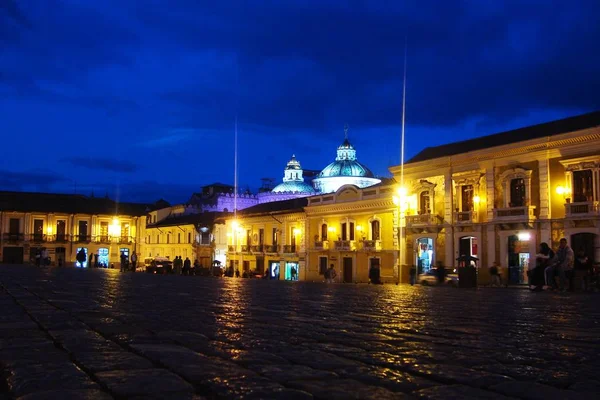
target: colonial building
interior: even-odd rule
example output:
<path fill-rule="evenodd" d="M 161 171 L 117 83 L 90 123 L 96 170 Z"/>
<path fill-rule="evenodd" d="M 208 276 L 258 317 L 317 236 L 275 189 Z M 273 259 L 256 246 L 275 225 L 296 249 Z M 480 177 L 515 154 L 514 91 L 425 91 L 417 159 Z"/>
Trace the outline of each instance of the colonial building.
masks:
<path fill-rule="evenodd" d="M 218 212 L 200 212 L 196 209 L 187 205 L 180 205 L 153 211 L 148 214 L 142 232 L 141 254 L 144 258 L 167 257 L 173 260 L 176 256 L 180 256 L 184 259 L 189 258 L 192 263 L 197 260 L 202 267 L 209 267 L 215 259 L 215 238 L 213 233 L 215 220 L 223 214 Z"/>
<path fill-rule="evenodd" d="M 379 269 L 382 282 L 396 282 L 394 271 L 398 256 L 397 209 L 393 201 L 397 185 L 389 184 L 362 188 L 352 185 L 343 186 L 334 193 L 310 197 L 306 209 L 306 235 L 308 239 L 308 256 L 306 280 L 324 280 L 324 273 L 331 264 L 335 267 L 339 282 L 369 282 L 369 269 L 373 267 Z"/>
<path fill-rule="evenodd" d="M 271 279 L 292 280 L 305 280 L 306 268 L 306 236 L 304 232 L 306 219 L 304 209 L 307 203 L 307 198 L 296 198 L 282 201 L 264 203 L 239 211 L 235 217 L 231 215 L 225 218 L 225 229 L 228 240 L 227 265 L 230 271 L 239 271 L 240 275 L 257 273 L 262 275 L 266 273 Z"/>
<path fill-rule="evenodd" d="M 404 185 L 400 208 L 403 227 L 402 246 L 406 247 L 406 257 L 402 259 L 404 265 L 419 265 L 424 272 L 440 261 L 448 266 L 457 264 L 456 260 L 461 256 L 477 258 L 479 266 L 488 267 L 496 260 L 509 272 L 511 282 L 525 282 L 528 265 L 534 262 L 539 244 L 544 241 L 556 249 L 560 237 L 565 237 L 576 252 L 581 247 L 592 260 L 600 261 L 600 215 L 599 211 L 600 191 L 600 111 L 583 115 L 455 143 L 424 149 L 404 165 Z M 397 181 L 401 181 L 401 166 L 390 167 Z M 480 275 L 482 280 L 486 279 L 487 268 L 482 268 Z"/>
<path fill-rule="evenodd" d="M 129 256 L 132 252 L 140 250 L 139 231 L 144 218 L 140 218 L 154 206 L 145 204 L 121 203 L 105 198 L 96 198 L 79 195 L 13 192 L 0 192 L 0 246 L 2 263 L 23 263 L 34 259 L 36 252 L 43 248 L 48 250 L 52 264 L 74 265 L 76 254 L 83 248 L 89 261 L 89 255 L 98 254 L 98 263 L 108 265 L 119 262 L 121 252 Z M 87 261 L 80 266 L 89 266 Z"/>

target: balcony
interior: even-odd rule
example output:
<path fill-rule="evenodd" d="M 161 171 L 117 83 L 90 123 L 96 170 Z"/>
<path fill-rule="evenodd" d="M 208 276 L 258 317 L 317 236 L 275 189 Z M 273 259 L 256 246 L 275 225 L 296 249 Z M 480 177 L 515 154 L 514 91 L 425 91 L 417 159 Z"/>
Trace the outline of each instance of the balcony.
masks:
<path fill-rule="evenodd" d="M 463 211 L 455 212 L 454 215 L 454 221 L 458 224 L 467 224 L 474 223 L 478 222 L 478 216 L 477 211 Z"/>
<path fill-rule="evenodd" d="M 499 208 L 493 209 L 493 214 L 494 220 L 501 221 L 520 221 L 533 220 L 536 218 L 534 212 L 536 208 L 535 206 L 523 206 L 519 207 Z"/>
<path fill-rule="evenodd" d="M 99 243 L 108 244 L 111 242 L 110 237 L 111 236 L 105 235 L 101 235 L 96 237 L 96 241 Z"/>
<path fill-rule="evenodd" d="M 353 240 L 339 240 L 334 242 L 335 246 L 335 250 L 340 251 L 355 251 L 356 249 L 356 242 Z"/>
<path fill-rule="evenodd" d="M 38 243 L 42 243 L 47 241 L 50 239 L 44 234 L 31 234 L 29 235 L 29 239 L 31 242 Z"/>
<path fill-rule="evenodd" d="M 442 218 L 435 214 L 421 214 L 417 215 L 406 215 L 406 226 L 419 226 L 438 225 L 442 222 Z"/>
<path fill-rule="evenodd" d="M 279 251 L 279 246 L 277 245 L 265 245 L 264 248 L 266 253 L 277 254 Z"/>
<path fill-rule="evenodd" d="M 251 252 L 254 253 L 263 253 L 264 249 L 264 247 L 261 243 L 261 245 L 255 245 L 251 246 Z"/>
<path fill-rule="evenodd" d="M 3 240 L 10 243 L 14 243 L 25 240 L 24 239 L 24 234 L 20 233 L 4 233 L 3 236 Z"/>
<path fill-rule="evenodd" d="M 87 243 L 91 242 L 91 236 L 89 235 L 75 235 L 74 237 L 74 241 L 76 242 L 85 243 L 83 242 Z"/>
<path fill-rule="evenodd" d="M 294 245 L 284 245 L 283 253 L 286 254 L 295 254 L 296 252 L 296 246 Z"/>
<path fill-rule="evenodd" d="M 133 242 L 133 237 L 129 236 L 122 236 L 118 237 L 118 243 L 121 244 L 129 244 Z"/>
<path fill-rule="evenodd" d="M 323 241 L 315 241 L 314 246 L 315 249 L 318 250 L 329 250 L 329 241 L 325 240 Z"/>
<path fill-rule="evenodd" d="M 598 215 L 600 214 L 599 202 L 590 201 L 586 202 L 565 203 L 565 213 L 566 217 L 584 217 Z"/>
<path fill-rule="evenodd" d="M 63 233 L 61 234 L 57 234 L 51 239 L 54 239 L 55 242 L 60 243 L 65 243 L 69 241 L 69 237 L 70 236 Z"/>
<path fill-rule="evenodd" d="M 363 240 L 362 243 L 362 249 L 365 251 L 381 251 L 382 247 L 381 242 L 381 240 Z"/>

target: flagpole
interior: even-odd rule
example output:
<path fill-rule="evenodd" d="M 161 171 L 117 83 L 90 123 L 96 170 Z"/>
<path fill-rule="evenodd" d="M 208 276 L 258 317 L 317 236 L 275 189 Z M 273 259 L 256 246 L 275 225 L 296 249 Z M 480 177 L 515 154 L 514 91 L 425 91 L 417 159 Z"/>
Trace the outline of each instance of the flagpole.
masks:
<path fill-rule="evenodd" d="M 404 163 L 405 141 L 405 121 L 406 99 L 406 87 L 407 65 L 407 39 L 405 36 L 404 60 L 403 83 L 402 106 L 401 142 L 400 167 L 400 190 L 404 190 Z M 406 245 L 402 242 L 404 235 L 404 230 L 402 224 L 402 217 L 403 195 L 399 193 L 398 199 L 399 199 L 398 219 L 399 235 L 399 249 L 398 272 L 398 279 L 397 283 L 400 283 L 402 273 L 403 257 L 403 245 Z"/>

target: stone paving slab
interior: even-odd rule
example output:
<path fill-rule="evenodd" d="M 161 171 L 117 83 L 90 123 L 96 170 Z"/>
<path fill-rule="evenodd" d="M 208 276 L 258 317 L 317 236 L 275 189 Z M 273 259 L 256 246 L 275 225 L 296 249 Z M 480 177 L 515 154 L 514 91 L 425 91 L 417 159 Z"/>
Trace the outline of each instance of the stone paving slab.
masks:
<path fill-rule="evenodd" d="M 466 290 L 417 286 L 318 284 L 123 273 L 116 270 L 87 270 L 0 265 L 0 399 L 107 399 L 111 398 L 170 399 L 236 398 L 259 399 L 361 398 L 488 399 L 584 399 L 600 397 L 600 311 L 597 294 L 545 293 L 497 289 Z"/>

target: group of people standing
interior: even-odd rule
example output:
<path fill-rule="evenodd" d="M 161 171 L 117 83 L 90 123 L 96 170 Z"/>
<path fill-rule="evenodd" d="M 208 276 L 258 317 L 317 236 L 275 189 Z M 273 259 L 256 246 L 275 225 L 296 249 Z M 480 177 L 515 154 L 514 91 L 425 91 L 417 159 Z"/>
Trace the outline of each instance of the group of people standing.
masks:
<path fill-rule="evenodd" d="M 562 238 L 559 243 L 558 251 L 554 252 L 546 242 L 540 244 L 539 252 L 536 256 L 536 263 L 534 269 L 528 272 L 530 289 L 535 291 L 548 290 L 559 290 L 563 292 L 567 290 L 571 291 L 575 291 L 575 285 L 576 279 L 581 278 L 582 286 L 582 290 L 591 290 L 595 274 L 593 267 L 583 248 L 578 249 L 576 255 L 567 242 L 566 238 Z"/>

